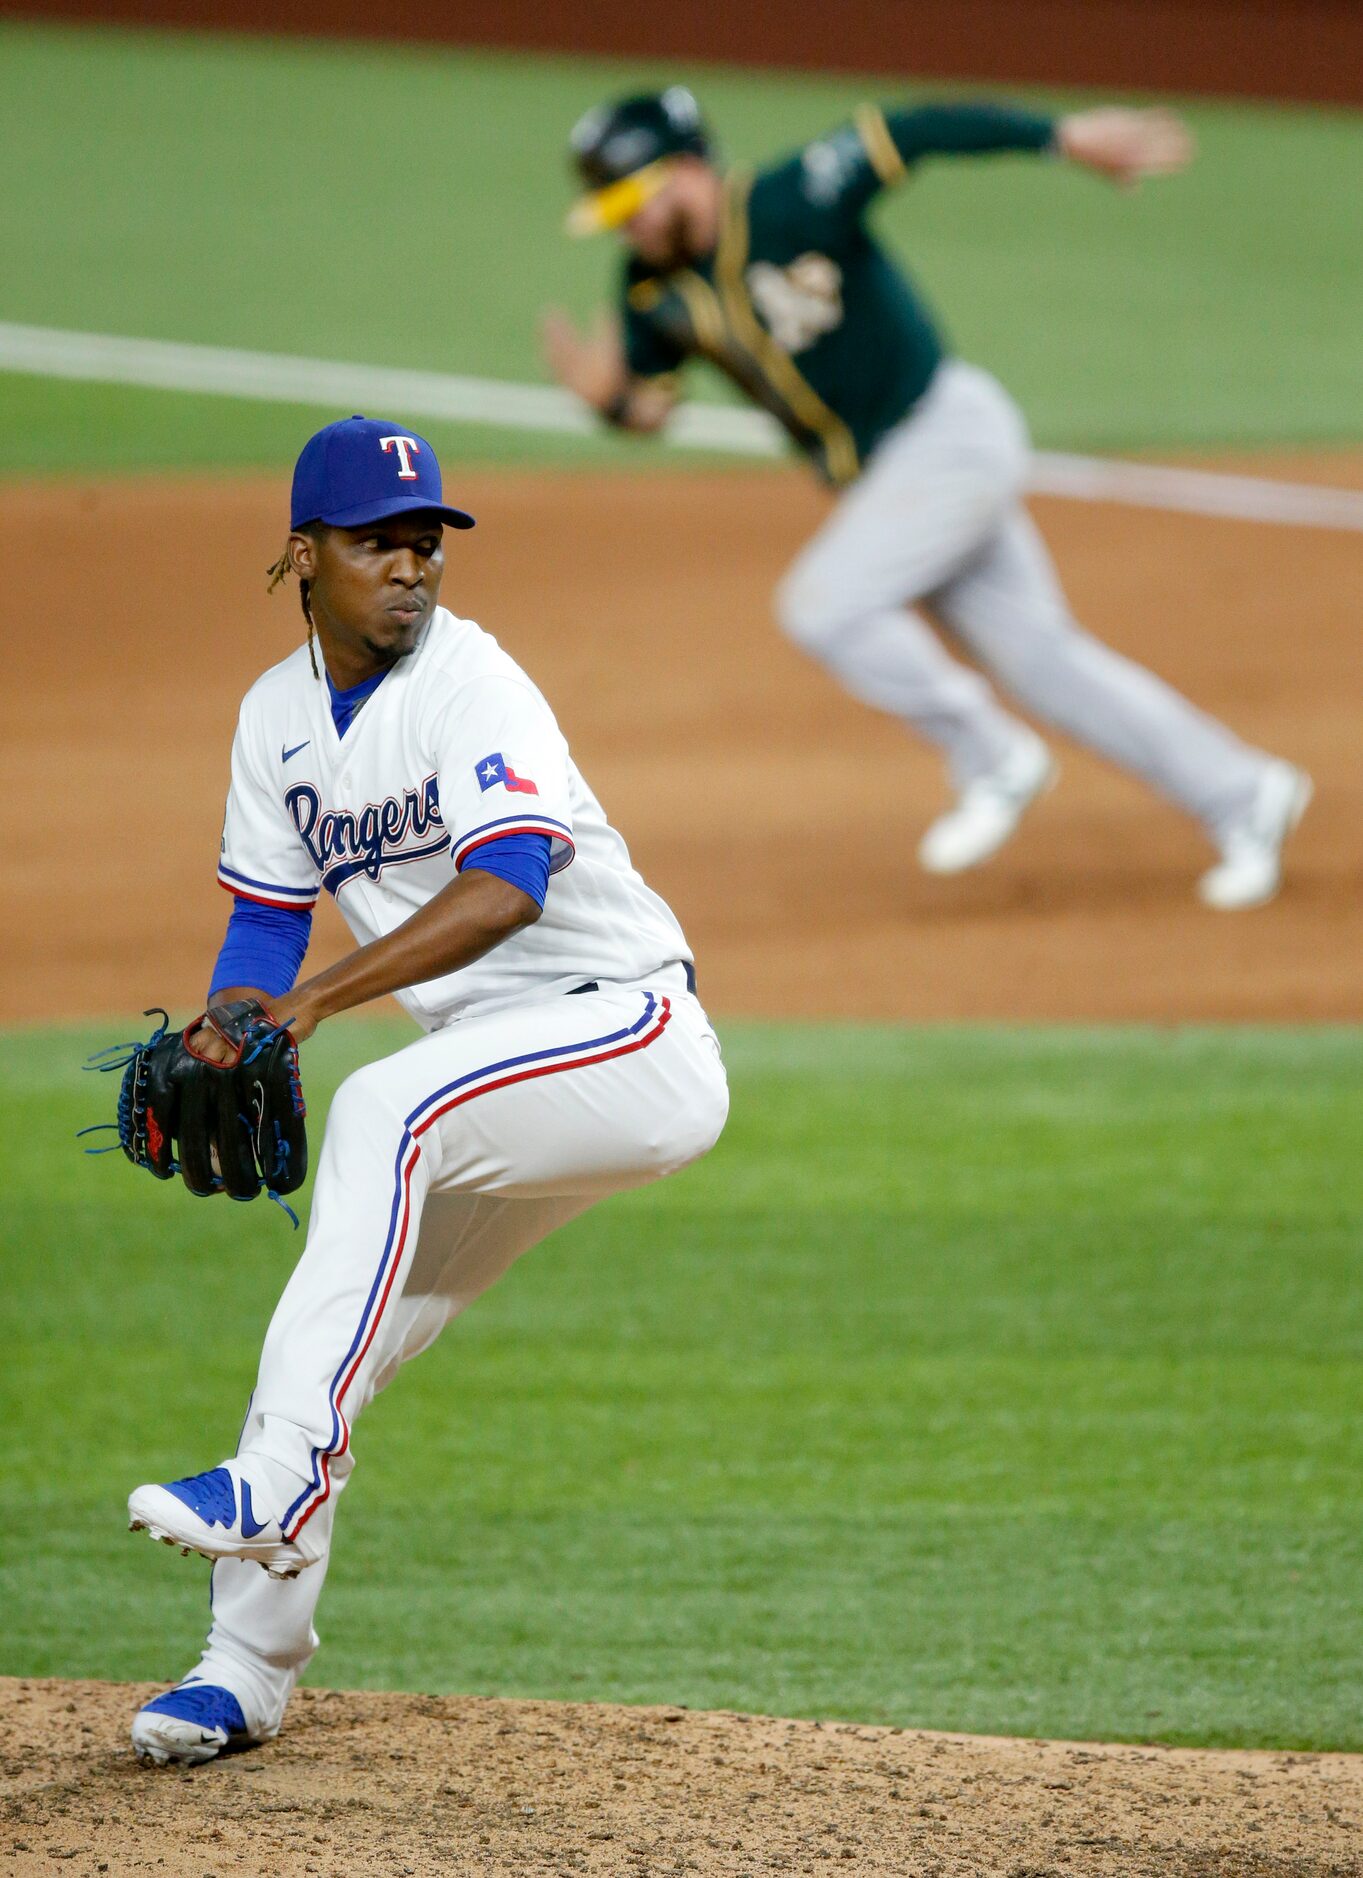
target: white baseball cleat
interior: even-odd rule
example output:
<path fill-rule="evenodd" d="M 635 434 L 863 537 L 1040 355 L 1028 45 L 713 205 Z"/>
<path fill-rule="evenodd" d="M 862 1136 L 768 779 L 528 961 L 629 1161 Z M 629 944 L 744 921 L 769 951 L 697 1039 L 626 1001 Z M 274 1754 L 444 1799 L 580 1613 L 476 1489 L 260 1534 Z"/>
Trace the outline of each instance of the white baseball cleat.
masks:
<path fill-rule="evenodd" d="M 1299 823 L 1313 796 L 1313 782 L 1305 772 L 1282 760 L 1273 759 L 1267 765 L 1252 802 L 1243 819 L 1230 827 L 1220 841 L 1222 859 L 1199 879 L 1198 894 L 1205 904 L 1219 910 L 1242 910 L 1262 905 L 1275 898 L 1281 883 L 1281 849 Z"/>
<path fill-rule="evenodd" d="M 969 783 L 953 806 L 931 824 L 922 839 L 917 853 L 921 866 L 932 874 L 950 875 L 973 868 L 991 857 L 1013 834 L 1027 808 L 1056 782 L 1059 769 L 1046 743 L 1028 731 L 998 769 Z"/>
<path fill-rule="evenodd" d="M 134 1716 L 131 1728 L 132 1745 L 139 1761 L 159 1766 L 171 1764 L 196 1765 L 209 1761 L 224 1752 L 234 1752 L 274 1738 L 278 1727 L 256 1729 L 249 1726 L 238 1698 L 223 1686 L 191 1679 L 150 1700 Z"/>
<path fill-rule="evenodd" d="M 273 1578 L 291 1578 L 314 1560 L 285 1538 L 278 1520 L 262 1503 L 260 1519 L 253 1498 L 253 1481 L 244 1475 L 240 1461 L 230 1460 L 207 1472 L 165 1484 L 146 1484 L 135 1490 L 128 1501 L 130 1531 L 144 1530 L 161 1543 L 178 1546 L 184 1555 L 194 1551 L 211 1560 L 230 1558 L 259 1563 Z"/>

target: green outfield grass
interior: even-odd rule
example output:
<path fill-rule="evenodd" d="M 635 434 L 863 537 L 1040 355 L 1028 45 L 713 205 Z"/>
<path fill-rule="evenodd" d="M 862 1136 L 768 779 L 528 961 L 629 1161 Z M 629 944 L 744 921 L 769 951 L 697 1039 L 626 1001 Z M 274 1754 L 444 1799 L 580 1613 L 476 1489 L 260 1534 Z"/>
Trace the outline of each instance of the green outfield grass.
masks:
<path fill-rule="evenodd" d="M 611 243 L 570 244 L 560 233 L 568 186 L 563 153 L 566 128 L 599 94 L 682 76 L 696 83 L 731 153 L 749 160 L 779 152 L 838 120 L 863 95 L 899 96 L 913 84 L 463 52 L 39 27 L 0 23 L 0 160 L 10 184 L 0 196 L 0 320 L 529 379 L 541 376 L 532 333 L 538 306 L 555 297 L 585 313 L 614 269 Z M 1355 440 L 1363 424 L 1363 385 L 1355 369 L 1358 272 L 1353 196 L 1342 181 L 1363 167 L 1363 113 L 1201 103 L 1192 110 L 1203 156 L 1188 177 L 1123 198 L 1090 178 L 1026 159 L 934 165 L 884 207 L 883 225 L 936 301 L 960 349 L 998 371 L 1022 399 L 1043 443 L 1124 448 Z M 35 384 L 0 376 L 0 471 L 287 463 L 312 412 L 163 393 Z M 628 446 L 434 427 L 447 454 L 590 461 Z"/>
<path fill-rule="evenodd" d="M 315 1678 L 334 1684 L 680 1702 L 976 1730 L 1359 1749 L 1363 1294 L 1358 1284 L 1358 1031 L 1013 1031 L 733 1026 L 725 1032 L 735 1098 L 729 1133 L 707 1163 L 658 1189 L 615 1200 L 532 1254 L 381 1399 L 359 1428 Z M 104 1032 L 0 1038 L 5 1156 L 0 1671 L 171 1678 L 189 1665 L 205 1620 L 206 1569 L 123 1532 L 128 1486 L 209 1464 L 232 1447 L 264 1323 L 299 1243 L 273 1208 L 202 1204 L 136 1175 L 117 1157 L 82 1163 L 70 1135 L 114 1094 L 74 1066 Z M 376 1021 L 332 1029 L 305 1053 L 315 1115 L 343 1067 L 409 1034 Z"/>

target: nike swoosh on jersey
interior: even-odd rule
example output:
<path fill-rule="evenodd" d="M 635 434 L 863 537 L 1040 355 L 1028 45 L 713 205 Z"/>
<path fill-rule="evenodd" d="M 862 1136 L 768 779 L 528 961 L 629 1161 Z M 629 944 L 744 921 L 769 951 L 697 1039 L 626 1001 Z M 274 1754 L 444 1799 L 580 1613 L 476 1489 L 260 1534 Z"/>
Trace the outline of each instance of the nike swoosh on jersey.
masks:
<path fill-rule="evenodd" d="M 294 756 L 309 745 L 310 739 L 290 748 L 286 746 L 282 747 L 281 762 L 286 763 Z"/>

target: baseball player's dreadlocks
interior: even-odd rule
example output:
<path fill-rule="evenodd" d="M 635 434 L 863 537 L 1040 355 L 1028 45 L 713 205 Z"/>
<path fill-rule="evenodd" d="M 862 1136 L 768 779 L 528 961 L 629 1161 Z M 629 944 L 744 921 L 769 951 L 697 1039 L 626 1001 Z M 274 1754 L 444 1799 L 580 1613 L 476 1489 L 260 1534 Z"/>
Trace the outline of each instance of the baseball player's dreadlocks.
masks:
<path fill-rule="evenodd" d="M 300 577 L 299 585 L 301 609 L 307 624 L 307 643 L 313 676 L 320 681 L 320 675 L 315 652 L 315 628 L 310 607 L 310 580 Z M 280 558 L 267 570 L 270 580 L 267 591 L 272 593 L 291 570 L 287 543 Z"/>

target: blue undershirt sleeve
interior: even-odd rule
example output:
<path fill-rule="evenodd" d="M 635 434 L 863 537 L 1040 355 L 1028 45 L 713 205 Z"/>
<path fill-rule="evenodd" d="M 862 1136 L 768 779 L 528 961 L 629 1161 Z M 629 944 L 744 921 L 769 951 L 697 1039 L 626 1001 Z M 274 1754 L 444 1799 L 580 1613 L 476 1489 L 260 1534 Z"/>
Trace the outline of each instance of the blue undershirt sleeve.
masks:
<path fill-rule="evenodd" d="M 551 842 L 548 836 L 530 831 L 506 835 L 476 848 L 464 862 L 463 871 L 478 869 L 492 873 L 523 891 L 542 908 L 546 897 L 550 872 Z"/>
<path fill-rule="evenodd" d="M 268 906 L 236 897 L 229 919 L 224 942 L 211 978 L 210 1002 L 219 990 L 250 985 L 277 997 L 293 988 L 310 940 L 312 910 Z"/>

